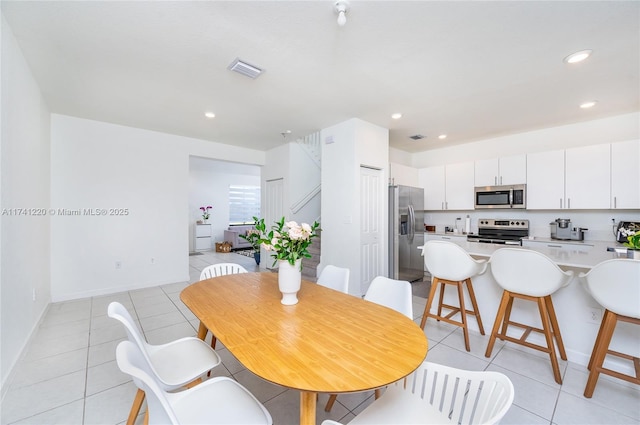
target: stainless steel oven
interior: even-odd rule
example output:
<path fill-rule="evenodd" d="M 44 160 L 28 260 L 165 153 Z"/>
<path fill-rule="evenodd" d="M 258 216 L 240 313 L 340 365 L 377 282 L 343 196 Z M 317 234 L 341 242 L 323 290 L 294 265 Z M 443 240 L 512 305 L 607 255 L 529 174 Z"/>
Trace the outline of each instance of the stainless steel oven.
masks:
<path fill-rule="evenodd" d="M 475 187 L 474 193 L 475 199 L 474 201 L 475 209 L 526 209 L 526 184 L 521 185 L 491 186 L 485 186 Z"/>
<path fill-rule="evenodd" d="M 512 245 L 521 245 L 521 239 L 529 236 L 529 221 L 522 219 L 478 219 L 478 234 L 471 234 L 467 236 L 467 241 L 473 242 Z"/>

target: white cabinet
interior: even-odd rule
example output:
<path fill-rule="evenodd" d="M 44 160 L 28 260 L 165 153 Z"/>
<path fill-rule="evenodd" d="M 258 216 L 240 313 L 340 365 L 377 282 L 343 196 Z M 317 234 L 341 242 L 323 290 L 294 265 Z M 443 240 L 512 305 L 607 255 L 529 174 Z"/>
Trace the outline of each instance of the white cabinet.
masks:
<path fill-rule="evenodd" d="M 610 209 L 610 144 L 604 144 L 570 149 L 563 151 L 555 151 L 527 154 L 527 209 Z"/>
<path fill-rule="evenodd" d="M 434 166 L 425 168 L 419 169 L 418 175 L 419 181 L 419 187 L 424 188 L 424 210 L 441 210 L 445 209 L 445 166 Z"/>
<path fill-rule="evenodd" d="M 610 209 L 610 183 L 611 179 L 610 144 L 603 144 L 570 149 L 565 150 L 565 208 L 572 209 Z"/>
<path fill-rule="evenodd" d="M 544 248 L 556 250 L 567 251 L 571 251 L 586 252 L 590 251 L 593 247 L 593 245 L 582 243 L 584 242 L 559 241 L 551 240 L 543 241 L 523 239 L 522 242 L 522 247 L 537 250 L 544 249 Z"/>
<path fill-rule="evenodd" d="M 564 157 L 565 151 L 552 151 L 529 154 L 527 156 L 526 179 L 527 177 L 527 209 L 559 209 L 564 208 L 564 178 L 565 174 L 564 165 Z"/>
<path fill-rule="evenodd" d="M 446 209 L 451 210 L 474 210 L 474 165 L 472 161 L 463 163 L 447 165 L 445 168 L 445 201 Z"/>
<path fill-rule="evenodd" d="M 475 167 L 474 174 L 475 186 L 486 186 L 503 185 L 522 184 L 526 183 L 526 170 L 527 164 L 526 159 L 526 155 L 516 155 L 514 156 L 504 157 L 475 161 Z"/>
<path fill-rule="evenodd" d="M 621 142 L 611 144 L 611 208 L 616 209 L 640 209 L 640 140 Z"/>
<path fill-rule="evenodd" d="M 472 210 L 474 207 L 473 201 L 474 193 L 474 166 L 473 162 L 464 162 L 466 163 L 453 164 L 442 166 L 437 166 L 420 169 L 418 174 L 420 187 L 424 187 L 425 195 L 424 210 Z"/>
<path fill-rule="evenodd" d="M 390 173 L 390 180 L 392 185 L 404 185 L 414 187 L 418 186 L 419 182 L 418 175 L 418 169 L 400 164 L 394 163 L 390 163 L 389 171 Z"/>
<path fill-rule="evenodd" d="M 447 235 L 432 233 L 426 233 L 424 238 L 425 242 L 432 240 L 442 240 L 454 242 L 467 242 L 467 235 L 457 235 L 455 234 Z"/>
<path fill-rule="evenodd" d="M 196 224 L 194 230 L 195 251 L 208 250 L 212 249 L 211 238 L 211 224 Z"/>

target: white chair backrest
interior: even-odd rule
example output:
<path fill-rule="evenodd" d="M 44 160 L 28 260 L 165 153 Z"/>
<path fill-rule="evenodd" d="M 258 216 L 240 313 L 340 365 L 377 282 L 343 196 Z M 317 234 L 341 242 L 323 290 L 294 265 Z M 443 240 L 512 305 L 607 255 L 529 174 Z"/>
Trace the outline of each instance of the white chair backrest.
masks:
<path fill-rule="evenodd" d="M 490 371 L 467 371 L 425 361 L 415 372 L 407 377 L 405 390 L 423 399 L 449 417 L 454 424 L 497 424 L 506 413 L 514 401 L 514 387 L 509 378 L 502 373 Z M 403 386 L 404 382 L 400 381 L 396 385 Z"/>
<path fill-rule="evenodd" d="M 579 274 L 584 280 L 588 291 L 598 303 L 608 310 L 614 313 L 625 316 L 640 319 L 640 261 L 629 259 L 612 259 L 598 264 L 587 273 Z"/>
<path fill-rule="evenodd" d="M 512 248 L 501 248 L 494 252 L 490 259 L 490 268 L 496 282 L 504 289 L 515 293 L 537 297 L 549 295 L 562 287 L 567 285 L 573 276 L 573 271 L 566 272 L 562 270 L 549 258 L 543 254 L 528 249 Z"/>
<path fill-rule="evenodd" d="M 348 293 L 348 289 L 350 270 L 347 268 L 343 268 L 331 265 L 327 265 L 322 270 L 317 280 L 317 283 L 325 287 L 333 289 L 344 293 Z"/>
<path fill-rule="evenodd" d="M 124 326 L 128 336 L 128 340 L 137 346 L 140 351 L 149 365 L 150 371 L 157 380 L 167 389 L 173 389 L 173 387 L 162 380 L 152 364 L 148 350 L 148 344 L 144 337 L 140 332 L 133 319 L 126 308 L 121 304 L 117 302 L 111 302 L 108 307 L 108 316 L 122 323 Z"/>
<path fill-rule="evenodd" d="M 486 270 L 486 260 L 476 260 L 469 255 L 463 248 L 452 242 L 445 241 L 433 240 L 425 243 L 422 250 L 425 266 L 432 276 L 445 280 L 456 281 L 460 281 L 482 273 Z"/>
<path fill-rule="evenodd" d="M 243 273 L 249 272 L 242 266 L 238 264 L 232 263 L 220 263 L 205 267 L 202 271 L 200 276 L 200 280 L 203 280 L 224 275 Z"/>
<path fill-rule="evenodd" d="M 118 366 L 122 372 L 130 375 L 133 379 L 137 387 L 144 390 L 148 406 L 149 418 L 149 424 L 177 424 L 179 423 L 172 408 L 167 399 L 165 393 L 154 379 L 154 374 L 151 369 L 151 365 L 137 346 L 129 341 L 121 341 L 116 348 L 116 359 Z"/>
<path fill-rule="evenodd" d="M 411 284 L 407 281 L 396 280 L 381 276 L 377 276 L 371 283 L 363 299 L 388 307 L 395 310 L 403 314 L 413 321 L 412 293 Z"/>

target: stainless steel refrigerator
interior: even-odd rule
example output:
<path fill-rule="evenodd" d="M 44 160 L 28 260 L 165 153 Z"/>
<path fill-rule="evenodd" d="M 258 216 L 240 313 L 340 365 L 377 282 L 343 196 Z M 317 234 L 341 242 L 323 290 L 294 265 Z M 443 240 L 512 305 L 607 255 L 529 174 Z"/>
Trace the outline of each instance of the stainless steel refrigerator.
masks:
<path fill-rule="evenodd" d="M 424 189 L 406 186 L 395 185 L 389 187 L 389 278 L 410 281 L 422 279 L 424 275 L 424 264 L 421 251 L 417 248 L 424 245 Z"/>

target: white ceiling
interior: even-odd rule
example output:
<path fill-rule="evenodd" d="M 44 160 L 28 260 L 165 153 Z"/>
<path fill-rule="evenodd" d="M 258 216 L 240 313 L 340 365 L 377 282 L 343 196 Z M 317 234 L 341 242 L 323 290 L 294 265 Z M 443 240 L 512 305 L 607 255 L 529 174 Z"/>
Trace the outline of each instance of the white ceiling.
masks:
<path fill-rule="evenodd" d="M 345 27 L 338 27 L 332 1 L 100 1 L 1 1 L 2 11 L 16 37 L 52 112 L 264 150 L 283 143 L 282 131 L 292 130 L 287 142 L 354 117 L 391 129 L 390 146 L 410 152 L 417 152 L 453 144 L 626 113 L 640 110 L 640 2 L 636 1 L 351 1 Z M 226 69 L 236 57 L 267 70 L 255 81 Z M 593 55 L 582 64 L 565 65 L 564 56 L 582 49 L 593 49 Z M 599 103 L 591 110 L 582 110 L 577 105 L 593 98 Z M 418 142 L 408 138 L 414 133 L 428 136 Z M 207 110 L 217 113 L 213 120 L 203 117 Z M 404 117 L 396 121 L 389 116 L 400 111 Z M 448 133 L 446 141 L 437 140 L 440 133 Z"/>

